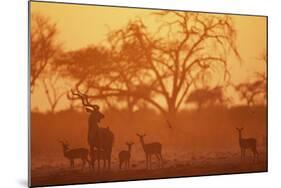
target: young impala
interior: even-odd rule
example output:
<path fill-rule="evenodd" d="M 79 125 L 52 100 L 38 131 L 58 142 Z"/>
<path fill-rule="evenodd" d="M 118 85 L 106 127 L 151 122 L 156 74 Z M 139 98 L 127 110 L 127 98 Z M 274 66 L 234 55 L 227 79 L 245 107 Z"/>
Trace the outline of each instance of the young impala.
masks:
<path fill-rule="evenodd" d="M 254 162 L 258 160 L 258 152 L 256 146 L 257 148 L 256 144 L 257 146 L 256 139 L 254 138 L 242 138 L 242 134 L 243 128 L 236 128 L 236 129 L 238 132 L 238 138 L 239 144 L 241 151 L 241 160 L 245 158 L 245 153 L 247 149 L 252 151 L 253 153 L 253 160 Z"/>
<path fill-rule="evenodd" d="M 77 159 L 81 159 L 83 164 L 83 169 L 84 167 L 87 162 L 90 166 L 90 161 L 88 159 L 88 153 L 89 155 L 88 149 L 82 148 L 71 149 L 69 148 L 69 144 L 65 141 L 58 140 L 62 144 L 64 157 L 68 159 L 70 162 L 70 167 L 73 168 L 74 168 L 74 160 Z"/>
<path fill-rule="evenodd" d="M 128 150 L 124 150 L 120 152 L 119 153 L 119 169 L 122 169 L 122 164 L 125 163 L 126 168 L 129 169 L 130 165 L 131 150 L 132 146 L 135 143 L 131 142 L 126 142 L 127 147 L 128 145 Z"/>
<path fill-rule="evenodd" d="M 142 135 L 138 134 L 137 135 L 139 138 L 144 151 L 146 156 L 146 166 L 147 170 L 149 167 L 150 169 L 152 168 L 151 159 L 152 155 L 155 155 L 157 158 L 159 163 L 159 167 L 162 168 L 163 166 L 163 160 L 161 152 L 162 152 L 162 145 L 158 142 L 148 143 L 144 143 L 144 140 L 145 134 Z"/>

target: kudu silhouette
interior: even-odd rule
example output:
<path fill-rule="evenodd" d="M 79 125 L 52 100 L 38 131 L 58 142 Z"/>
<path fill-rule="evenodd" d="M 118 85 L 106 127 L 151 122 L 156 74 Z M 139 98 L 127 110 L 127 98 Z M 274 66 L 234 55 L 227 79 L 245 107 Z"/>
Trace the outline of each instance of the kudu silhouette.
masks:
<path fill-rule="evenodd" d="M 98 105 L 92 104 L 88 101 L 88 97 L 87 95 L 82 93 L 76 87 L 76 91 L 71 90 L 72 97 L 68 93 L 68 98 L 73 100 L 75 99 L 79 99 L 81 100 L 84 107 L 89 114 L 90 114 L 88 118 L 88 143 L 90 146 L 90 152 L 92 153 L 96 153 L 96 157 L 95 159 L 91 159 L 93 167 L 96 160 L 98 161 L 98 172 L 100 171 L 100 167 L 101 153 L 103 153 L 103 159 L 107 161 L 108 162 L 107 169 L 110 170 L 111 166 L 111 156 L 114 138 L 114 137 L 113 133 L 108 129 L 110 128 L 103 128 L 99 127 L 99 125 L 100 121 L 106 116 L 100 112 L 99 107 Z M 96 147 L 96 151 L 94 151 L 95 149 Z"/>
<path fill-rule="evenodd" d="M 127 147 L 128 145 L 128 150 L 126 151 L 124 150 L 119 152 L 119 169 L 122 169 L 122 164 L 125 163 L 126 168 L 129 169 L 130 165 L 131 150 L 132 146 L 135 143 L 131 142 L 126 142 Z"/>
<path fill-rule="evenodd" d="M 70 167 L 73 168 L 74 168 L 74 160 L 77 159 L 81 159 L 83 164 L 82 167 L 83 169 L 85 165 L 87 163 L 88 163 L 90 167 L 90 161 L 88 160 L 88 156 L 89 152 L 88 149 L 83 148 L 79 148 L 71 149 L 70 150 L 69 145 L 67 141 L 63 141 L 59 140 L 57 141 L 62 144 L 64 157 L 66 157 L 70 162 Z"/>
<path fill-rule="evenodd" d="M 147 170 L 149 167 L 151 170 L 152 166 L 151 159 L 152 155 L 155 155 L 157 158 L 159 163 L 159 167 L 162 168 L 163 166 L 163 160 L 161 152 L 162 152 L 162 145 L 158 142 L 148 143 L 144 143 L 144 137 L 146 136 L 145 134 L 141 135 L 142 134 L 136 134 L 139 138 L 144 151 L 146 156 L 146 166 Z"/>
<path fill-rule="evenodd" d="M 245 157 L 245 154 L 247 149 L 252 151 L 253 153 L 253 160 L 255 163 L 258 159 L 258 152 L 256 147 L 257 147 L 256 139 L 254 138 L 242 138 L 242 134 L 243 128 L 236 128 L 236 129 L 238 132 L 238 138 L 239 144 L 241 151 L 241 159 L 242 161 Z"/>

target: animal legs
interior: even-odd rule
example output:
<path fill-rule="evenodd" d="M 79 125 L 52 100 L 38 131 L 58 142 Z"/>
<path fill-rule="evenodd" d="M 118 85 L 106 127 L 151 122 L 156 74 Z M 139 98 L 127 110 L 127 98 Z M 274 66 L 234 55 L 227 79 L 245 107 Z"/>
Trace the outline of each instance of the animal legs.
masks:
<path fill-rule="evenodd" d="M 161 168 L 163 168 L 163 158 L 161 152 L 159 155 L 161 162 Z"/>
<path fill-rule="evenodd" d="M 241 159 L 242 161 L 245 157 L 245 151 L 246 151 L 243 147 L 241 150 Z"/>
<path fill-rule="evenodd" d="M 88 164 L 89 166 L 90 169 L 91 167 L 91 163 L 89 159 L 88 160 L 88 156 L 87 157 L 86 155 L 85 160 Z"/>
<path fill-rule="evenodd" d="M 111 151 L 108 155 L 108 169 L 110 172 L 111 168 Z"/>
<path fill-rule="evenodd" d="M 149 168 L 152 169 L 152 168 L 151 155 L 149 155 Z"/>
<path fill-rule="evenodd" d="M 159 154 L 155 154 L 155 155 L 158 160 L 158 167 L 161 168 L 161 163 L 160 159 L 161 161 Z"/>
<path fill-rule="evenodd" d="M 95 160 L 92 160 L 91 163 L 91 167 L 94 171 L 95 167 Z"/>
<path fill-rule="evenodd" d="M 74 160 L 72 159 L 71 158 L 70 163 L 71 168 L 74 168 Z"/>
<path fill-rule="evenodd" d="M 97 154 L 98 168 L 98 172 L 100 172 L 100 148 L 98 148 L 97 150 Z"/>
<path fill-rule="evenodd" d="M 90 146 L 90 160 L 89 165 L 94 171 L 95 163 L 95 156 L 93 155 L 95 155 L 94 151 L 94 147 L 92 146 Z"/>
<path fill-rule="evenodd" d="M 253 154 L 253 160 L 254 164 L 256 162 L 258 162 L 258 152 L 256 148 L 255 148 L 252 150 Z"/>
<path fill-rule="evenodd" d="M 122 165 L 123 161 L 120 160 L 119 165 L 119 169 L 121 170 L 122 169 Z"/>
<path fill-rule="evenodd" d="M 148 154 L 146 154 L 146 169 L 148 169 Z"/>
<path fill-rule="evenodd" d="M 82 170 L 85 166 L 86 160 L 84 159 L 86 158 L 81 158 L 82 162 Z"/>

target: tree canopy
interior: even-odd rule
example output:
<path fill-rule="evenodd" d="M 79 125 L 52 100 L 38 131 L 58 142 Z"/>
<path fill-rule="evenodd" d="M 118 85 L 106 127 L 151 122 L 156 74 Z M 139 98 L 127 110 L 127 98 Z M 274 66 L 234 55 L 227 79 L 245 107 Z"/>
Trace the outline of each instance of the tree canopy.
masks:
<path fill-rule="evenodd" d="M 177 12 L 171 11 L 162 11 L 152 15 L 160 19 L 157 30 L 153 33 L 142 19 L 131 20 L 125 27 L 117 30 L 111 31 L 108 35 L 107 45 L 102 47 L 92 46 L 74 51 L 68 52 L 57 61 L 57 66 L 59 66 L 63 74 L 76 81 L 76 86 L 78 86 L 90 95 L 92 99 L 100 99 L 104 100 L 122 98 L 127 102 L 127 106 L 133 109 L 135 104 L 139 101 L 144 101 L 158 110 L 167 117 L 177 112 L 182 106 L 189 93 L 194 89 L 206 86 L 215 87 L 229 82 L 231 76 L 229 72 L 228 65 L 233 62 L 228 61 L 229 54 L 233 54 L 239 59 L 240 57 L 237 48 L 235 44 L 236 34 L 233 22 L 229 16 L 223 15 L 208 15 L 200 13 Z"/>

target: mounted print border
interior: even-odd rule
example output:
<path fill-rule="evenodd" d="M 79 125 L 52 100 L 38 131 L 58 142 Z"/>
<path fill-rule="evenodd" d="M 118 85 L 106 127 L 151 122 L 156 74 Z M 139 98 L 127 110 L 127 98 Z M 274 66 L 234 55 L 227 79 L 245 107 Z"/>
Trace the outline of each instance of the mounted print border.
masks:
<path fill-rule="evenodd" d="M 267 60 L 268 48 L 268 16 L 254 15 L 158 9 L 37 1 L 29 1 L 29 90 L 29 187 L 81 184 L 200 176 L 260 172 L 268 172 L 268 64 Z"/>

